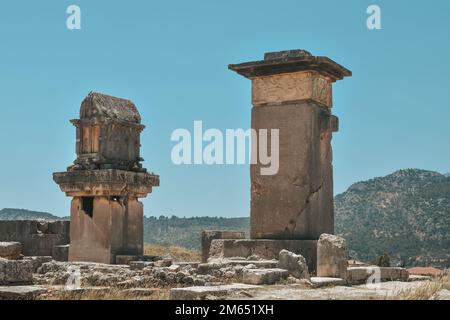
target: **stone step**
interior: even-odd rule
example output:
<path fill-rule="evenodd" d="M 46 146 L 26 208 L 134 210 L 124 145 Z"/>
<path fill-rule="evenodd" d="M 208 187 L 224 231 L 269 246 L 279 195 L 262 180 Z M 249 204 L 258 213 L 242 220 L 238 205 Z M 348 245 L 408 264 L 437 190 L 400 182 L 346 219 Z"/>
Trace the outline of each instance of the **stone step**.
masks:
<path fill-rule="evenodd" d="M 288 276 L 288 271 L 284 269 L 276 268 L 269 269 L 245 269 L 243 273 L 243 281 L 245 284 L 260 285 L 272 285 L 278 282 L 283 279 L 286 279 Z"/>
<path fill-rule="evenodd" d="M 230 294 L 235 293 L 242 291 L 254 289 L 263 288 L 260 286 L 236 283 L 236 284 L 223 285 L 213 286 L 200 286 L 181 288 L 174 288 L 170 290 L 170 300 L 203 300 L 210 296 L 219 297 L 224 297 Z"/>
<path fill-rule="evenodd" d="M 332 286 L 344 285 L 346 283 L 345 282 L 342 278 L 322 277 L 312 277 L 311 276 L 310 281 L 312 284 L 313 288 L 319 288 L 323 287 Z"/>
<path fill-rule="evenodd" d="M 38 286 L 0 286 L 0 300 L 29 300 L 34 299 L 38 295 L 47 292 L 45 288 Z"/>
<path fill-rule="evenodd" d="M 370 276 L 372 279 L 377 280 L 377 278 L 380 282 L 389 281 L 407 281 L 409 276 L 408 272 L 405 268 L 395 267 L 384 267 L 371 266 L 367 267 L 353 267 L 347 268 L 347 280 L 349 284 L 359 284 L 366 283 L 369 279 Z"/>

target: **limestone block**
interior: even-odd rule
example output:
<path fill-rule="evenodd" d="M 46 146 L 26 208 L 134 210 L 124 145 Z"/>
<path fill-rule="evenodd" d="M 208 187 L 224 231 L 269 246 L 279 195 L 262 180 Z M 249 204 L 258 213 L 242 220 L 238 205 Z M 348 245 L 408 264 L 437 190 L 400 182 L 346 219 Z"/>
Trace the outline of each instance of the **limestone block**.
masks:
<path fill-rule="evenodd" d="M 23 260 L 8 260 L 0 258 L 0 284 L 5 284 L 9 285 L 14 284 L 14 285 L 21 284 L 27 284 L 32 282 L 33 270 L 33 265 L 31 261 Z"/>
<path fill-rule="evenodd" d="M 170 267 L 172 264 L 173 260 L 170 258 L 165 258 L 161 260 L 159 260 L 154 262 L 155 267 Z"/>
<path fill-rule="evenodd" d="M 31 261 L 31 262 L 33 266 L 33 272 L 36 273 L 40 266 L 45 263 L 50 262 L 54 259 L 53 258 L 52 256 L 28 256 L 23 258 L 25 259 L 23 260 Z"/>
<path fill-rule="evenodd" d="M 369 276 L 372 281 L 378 281 L 378 280 L 382 282 L 387 281 L 407 281 L 409 277 L 408 271 L 404 268 L 396 267 L 384 267 L 370 266 L 368 267 L 351 267 L 347 269 L 347 279 L 348 283 L 353 284 L 360 284 L 365 283 L 369 280 Z"/>
<path fill-rule="evenodd" d="M 432 296 L 432 300 L 450 300 L 450 291 L 446 289 L 442 289 Z"/>
<path fill-rule="evenodd" d="M 294 253 L 284 249 L 279 252 L 279 259 L 278 266 L 279 268 L 288 270 L 289 274 L 296 278 L 301 279 L 310 279 L 310 277 L 306 260 L 303 256 Z"/>
<path fill-rule="evenodd" d="M 271 130 L 275 129 L 279 130 L 279 167 L 276 175 L 261 175 L 261 169 L 268 166 L 259 163 L 251 164 L 251 208 L 250 231 L 252 239 L 274 239 L 317 240 L 322 233 L 334 233 L 334 214 L 333 210 L 331 132 L 330 125 L 331 113 L 307 101 L 277 106 L 265 106 L 252 108 L 252 128 L 259 131 L 263 129 Z"/>
<path fill-rule="evenodd" d="M 64 262 L 64 261 L 68 261 L 69 255 L 69 251 L 70 245 L 66 244 L 68 245 L 58 245 L 53 247 L 52 256 L 55 259 L 53 260 Z"/>
<path fill-rule="evenodd" d="M 216 239 L 211 242 L 210 256 L 210 260 L 237 257 L 247 258 L 253 255 L 258 255 L 261 259 L 270 260 L 279 258 L 279 254 L 281 250 L 285 249 L 294 253 L 302 255 L 307 260 L 309 272 L 312 272 L 316 270 L 317 240 L 283 240 L 261 239 L 243 239 L 239 240 L 225 239 Z"/>
<path fill-rule="evenodd" d="M 17 242 L 0 242 L 0 257 L 3 258 L 12 260 L 16 260 L 20 258 L 21 258 L 22 251 L 22 247 L 21 243 Z"/>
<path fill-rule="evenodd" d="M 146 261 L 130 261 L 129 263 L 131 271 L 132 270 L 141 270 L 147 267 L 151 267 L 154 266 L 154 262 Z"/>
<path fill-rule="evenodd" d="M 170 290 L 170 300 L 205 300 L 208 296 L 223 297 L 227 296 L 228 294 L 245 290 L 257 289 L 258 286 L 242 284 L 229 284 L 231 285 L 207 286 L 200 286 L 181 288 L 174 288 Z"/>
<path fill-rule="evenodd" d="M 253 106 L 258 106 L 270 104 L 280 104 L 290 102 L 305 100 L 311 100 L 331 109 L 332 103 L 331 80 L 328 78 L 315 72 L 295 72 L 293 73 L 288 73 L 252 78 L 252 102 Z"/>
<path fill-rule="evenodd" d="M 202 260 L 202 262 L 206 262 L 209 256 L 210 245 L 212 240 L 217 239 L 245 239 L 245 232 L 241 231 L 218 230 L 203 230 L 201 233 Z"/>
<path fill-rule="evenodd" d="M 259 260 L 255 261 L 243 260 L 238 260 L 218 259 L 216 260 L 209 260 L 211 262 L 198 264 L 197 269 L 197 274 L 213 274 L 215 270 L 225 268 L 236 267 L 240 266 L 241 267 L 245 267 L 252 266 L 252 268 L 275 268 L 278 266 L 278 262 L 275 260 Z"/>
<path fill-rule="evenodd" d="M 332 286 L 343 285 L 345 284 L 345 280 L 340 278 L 324 277 L 311 277 L 311 279 L 310 280 L 314 288 L 318 288 Z"/>
<path fill-rule="evenodd" d="M 330 277 L 346 279 L 347 277 L 348 256 L 347 245 L 345 239 L 331 234 L 322 234 L 319 239 L 317 246 L 317 276 L 322 277 Z"/>
<path fill-rule="evenodd" d="M 133 261 L 139 259 L 139 257 L 134 255 L 116 255 L 115 259 L 115 263 L 119 265 L 128 265 Z"/>
<path fill-rule="evenodd" d="M 41 287 L 37 286 L 6 286 L 4 287 L 0 287 L 0 300 L 31 300 L 40 294 L 47 292 L 46 288 Z"/>
<path fill-rule="evenodd" d="M 274 268 L 272 269 L 244 269 L 243 274 L 243 283 L 247 284 L 258 285 L 270 285 L 274 284 L 282 279 L 286 279 L 288 276 L 288 271 L 283 269 Z"/>

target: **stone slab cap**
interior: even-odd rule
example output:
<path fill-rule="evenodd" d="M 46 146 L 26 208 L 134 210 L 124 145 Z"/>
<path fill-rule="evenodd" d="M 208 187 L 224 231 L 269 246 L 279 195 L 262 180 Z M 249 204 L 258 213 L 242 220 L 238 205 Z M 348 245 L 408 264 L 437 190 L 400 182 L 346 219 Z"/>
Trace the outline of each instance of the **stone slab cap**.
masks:
<path fill-rule="evenodd" d="M 345 77 L 351 76 L 352 72 L 341 65 L 330 59 L 328 57 L 314 56 L 307 51 L 299 49 L 300 50 L 291 50 L 265 53 L 264 60 L 249 62 L 238 64 L 230 64 L 228 68 L 247 78 L 275 75 L 276 74 L 291 73 L 301 71 L 315 71 L 325 76 L 330 78 L 333 82 L 337 80 L 341 80 Z"/>
<path fill-rule="evenodd" d="M 105 196 L 132 195 L 139 198 L 144 197 L 151 192 L 153 186 L 159 186 L 159 176 L 154 174 L 111 169 L 106 169 L 102 170 L 83 170 L 54 173 L 53 176 L 54 181 L 59 185 L 61 190 L 68 196 Z"/>
<path fill-rule="evenodd" d="M 94 92 L 90 92 L 81 103 L 80 112 L 80 121 L 88 121 L 92 120 L 103 121 L 123 122 L 131 124 L 141 124 L 141 117 L 135 105 L 132 101 L 126 99 L 115 97 L 100 93 Z M 71 120 L 75 122 L 79 120 Z"/>

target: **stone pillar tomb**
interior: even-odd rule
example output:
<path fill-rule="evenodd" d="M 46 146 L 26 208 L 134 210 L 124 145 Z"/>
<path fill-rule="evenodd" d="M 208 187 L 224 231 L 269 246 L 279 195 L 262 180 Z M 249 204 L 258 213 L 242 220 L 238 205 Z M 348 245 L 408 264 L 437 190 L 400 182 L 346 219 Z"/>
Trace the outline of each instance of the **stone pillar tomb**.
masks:
<path fill-rule="evenodd" d="M 260 164 L 252 164 L 250 169 L 251 181 L 251 240 L 214 240 L 212 246 L 216 253 L 224 257 L 258 254 L 266 258 L 278 258 L 278 252 L 283 248 L 303 255 L 307 259 L 310 269 L 315 269 L 317 241 L 322 233 L 334 233 L 333 190 L 332 157 L 331 143 L 332 133 L 338 130 L 338 118 L 332 115 L 332 84 L 336 81 L 352 75 L 350 71 L 326 57 L 317 57 L 304 50 L 292 50 L 264 54 L 264 60 L 230 65 L 230 69 L 252 81 L 252 102 L 251 125 L 252 129 L 279 129 L 279 172 L 275 175 L 261 175 Z"/>
<path fill-rule="evenodd" d="M 53 178 L 67 196 L 72 197 L 71 212 L 69 261 L 84 261 L 106 263 L 115 263 L 117 255 L 143 256 L 143 204 L 137 199 L 146 197 L 152 190 L 152 186 L 159 186 L 159 176 L 147 172 L 141 165 L 140 148 L 140 134 L 144 128 L 137 108 L 131 101 L 92 92 L 82 102 L 80 110 L 80 119 L 70 121 L 76 128 L 76 148 L 77 160 L 64 172 L 54 173 Z"/>

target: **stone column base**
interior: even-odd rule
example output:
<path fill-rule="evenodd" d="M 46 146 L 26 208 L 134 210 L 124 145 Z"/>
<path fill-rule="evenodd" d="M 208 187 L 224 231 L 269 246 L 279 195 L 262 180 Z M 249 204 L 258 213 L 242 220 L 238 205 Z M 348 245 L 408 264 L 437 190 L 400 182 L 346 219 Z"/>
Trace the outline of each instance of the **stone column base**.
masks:
<path fill-rule="evenodd" d="M 253 255 L 257 255 L 262 259 L 274 259 L 278 260 L 280 251 L 284 249 L 304 256 L 307 262 L 309 271 L 312 272 L 316 270 L 317 260 L 317 240 L 283 240 L 261 239 L 216 239 L 211 242 L 209 254 L 209 259 L 220 259 L 238 257 L 247 258 Z"/>

